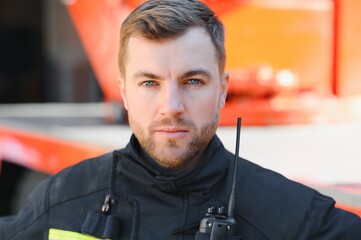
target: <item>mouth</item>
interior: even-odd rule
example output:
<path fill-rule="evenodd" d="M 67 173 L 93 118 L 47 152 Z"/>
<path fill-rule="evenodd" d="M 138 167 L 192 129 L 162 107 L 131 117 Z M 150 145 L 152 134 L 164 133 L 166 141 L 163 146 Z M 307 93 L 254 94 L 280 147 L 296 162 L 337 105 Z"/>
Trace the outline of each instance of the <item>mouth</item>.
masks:
<path fill-rule="evenodd" d="M 174 127 L 162 127 L 155 130 L 155 132 L 156 134 L 169 139 L 178 139 L 186 136 L 189 132 L 186 128 Z"/>

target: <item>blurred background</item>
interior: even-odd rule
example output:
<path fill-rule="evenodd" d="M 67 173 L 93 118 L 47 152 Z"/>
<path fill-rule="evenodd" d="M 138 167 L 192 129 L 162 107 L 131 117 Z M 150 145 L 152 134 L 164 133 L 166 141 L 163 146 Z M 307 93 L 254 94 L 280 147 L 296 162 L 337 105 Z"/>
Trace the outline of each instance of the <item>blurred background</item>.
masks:
<path fill-rule="evenodd" d="M 0 103 L 12 108 L 13 104 L 28 103 L 63 103 L 100 102 L 104 99 L 100 88 L 66 8 L 63 2 L 56 0 L 18 0 L 12 1 L 0 0 Z M 26 197 L 20 194 L 27 195 L 27 189 L 32 189 L 36 183 L 47 175 L 47 173 L 31 172 L 23 166 L 9 161 L 3 161 L 1 165 L 0 186 L 0 194 L 1 198 L 0 207 L 2 215 L 15 212 L 18 199 Z M 0 143 L 0 158 L 3 158 L 4 148 L 9 148 Z M 38 115 L 37 110 L 26 106 L 27 111 L 31 111 Z M 17 193 L 17 187 L 25 189 L 18 192 L 20 197 L 14 197 Z M 0 118 L 8 115 L 0 111 Z M 0 129 L 0 138 L 4 136 Z M 14 112 L 22 112 L 18 111 L 15 107 Z M 24 186 L 27 182 L 30 186 Z M 27 181 L 32 180 L 33 184 Z"/>
<path fill-rule="evenodd" d="M 213 9 L 223 22 L 226 28 L 227 70 L 230 74 L 229 90 L 226 106 L 222 109 L 219 129 L 217 133 L 230 151 L 234 151 L 236 117 L 242 116 L 243 122 L 241 155 L 256 163 L 279 172 L 290 178 L 316 188 L 337 199 L 339 206 L 361 214 L 361 162 L 358 158 L 361 154 L 361 37 L 360 27 L 361 21 L 361 1 L 353 0 L 203 0 Z M 68 166 L 90 157 L 125 146 L 131 134 L 115 80 L 118 74 L 117 63 L 118 34 L 121 22 L 142 0 L 0 0 L 0 215 L 15 214 L 38 182 Z"/>

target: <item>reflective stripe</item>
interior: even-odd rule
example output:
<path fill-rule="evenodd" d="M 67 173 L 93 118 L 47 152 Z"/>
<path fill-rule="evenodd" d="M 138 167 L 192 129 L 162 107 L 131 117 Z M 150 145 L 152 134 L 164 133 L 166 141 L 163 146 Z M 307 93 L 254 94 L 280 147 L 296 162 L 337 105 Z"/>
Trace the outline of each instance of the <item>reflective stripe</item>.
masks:
<path fill-rule="evenodd" d="M 49 234 L 48 239 L 51 240 L 101 240 L 98 238 L 96 238 L 92 236 L 86 235 L 76 232 L 69 231 L 65 230 L 49 228 Z"/>

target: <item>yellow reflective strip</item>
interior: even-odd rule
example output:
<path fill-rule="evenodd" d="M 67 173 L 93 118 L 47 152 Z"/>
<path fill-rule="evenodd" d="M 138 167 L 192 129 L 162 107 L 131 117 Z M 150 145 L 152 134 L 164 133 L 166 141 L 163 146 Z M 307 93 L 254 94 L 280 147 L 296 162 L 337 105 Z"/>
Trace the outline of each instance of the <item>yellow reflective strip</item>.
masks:
<path fill-rule="evenodd" d="M 92 236 L 86 235 L 76 232 L 69 231 L 65 230 L 49 228 L 49 234 L 48 239 L 51 240 L 99 240 L 99 238 L 96 238 Z"/>

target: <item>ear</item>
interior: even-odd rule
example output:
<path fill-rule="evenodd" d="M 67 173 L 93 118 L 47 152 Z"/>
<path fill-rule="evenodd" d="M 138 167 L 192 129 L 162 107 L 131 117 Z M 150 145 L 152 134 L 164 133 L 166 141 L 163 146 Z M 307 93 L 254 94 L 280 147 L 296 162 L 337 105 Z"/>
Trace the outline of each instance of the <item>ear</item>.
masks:
<path fill-rule="evenodd" d="M 228 88 L 229 74 L 228 72 L 224 72 L 222 77 L 221 80 L 221 86 L 220 103 L 220 108 L 223 108 L 225 104 L 227 95 Z"/>
<path fill-rule="evenodd" d="M 117 78 L 117 82 L 120 90 L 121 98 L 122 96 L 124 106 L 127 111 L 128 109 L 127 99 L 126 96 L 126 92 L 125 79 L 122 74 L 119 74 Z"/>

